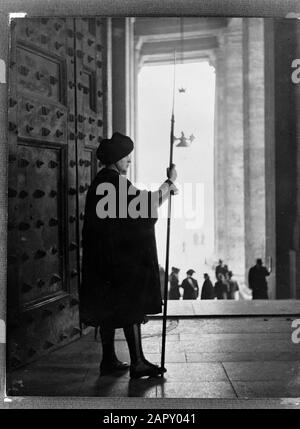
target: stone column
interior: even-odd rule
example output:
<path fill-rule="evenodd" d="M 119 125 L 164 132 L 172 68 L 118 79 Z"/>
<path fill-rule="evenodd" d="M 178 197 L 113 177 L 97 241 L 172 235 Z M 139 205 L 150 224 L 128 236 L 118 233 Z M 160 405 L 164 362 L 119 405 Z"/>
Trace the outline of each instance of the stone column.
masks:
<path fill-rule="evenodd" d="M 271 184 L 274 180 L 273 169 L 266 173 L 266 156 L 268 156 L 268 168 L 272 166 L 272 148 L 271 127 L 268 131 L 268 151 L 266 151 L 266 131 L 265 120 L 273 124 L 271 117 L 266 118 L 265 77 L 264 20 L 260 18 L 243 19 L 235 17 L 229 21 L 228 26 L 220 37 L 220 44 L 217 54 L 215 151 L 216 256 L 223 258 L 232 270 L 242 286 L 247 286 L 247 276 L 249 268 L 254 264 L 255 259 L 261 257 L 268 263 L 268 256 L 272 256 L 274 263 L 275 249 L 268 241 L 268 252 L 266 252 L 266 211 L 268 215 L 268 232 L 274 231 L 274 215 L 270 204 L 267 212 L 266 197 L 266 183 Z M 245 287 L 241 289 L 245 298 L 251 298 L 250 291 Z M 271 296 L 274 297 L 274 281 L 272 281 Z"/>
<path fill-rule="evenodd" d="M 104 137 L 110 138 L 112 134 L 112 125 L 113 127 L 112 120 L 112 19 L 107 17 L 106 22 L 106 35 L 105 39 L 107 52 L 107 58 L 106 75 L 105 77 L 106 81 L 107 93 L 105 101 L 105 105 L 107 118 L 106 129 L 106 136 Z"/>
<path fill-rule="evenodd" d="M 1 38 L 0 41 L 0 244 L 0 296 L 0 340 L 0 398 L 4 396 L 5 386 L 5 335 L 4 323 L 6 319 L 6 302 L 7 292 L 6 294 L 7 258 L 6 246 L 7 240 L 7 176 L 8 154 L 7 125 L 7 78 L 8 56 L 9 37 L 8 14 L 1 12 L 0 17 Z"/>
<path fill-rule="evenodd" d="M 134 141 L 134 126 L 135 118 L 134 103 L 135 99 L 134 90 L 134 45 L 133 18 L 112 18 L 112 106 L 112 128 L 113 132 L 119 132 L 130 136 Z M 130 178 L 133 178 L 134 156 L 130 173 Z"/>
<path fill-rule="evenodd" d="M 252 18 L 250 19 L 243 19 L 243 54 L 244 116 L 244 160 L 245 200 L 245 273 L 246 279 L 249 268 L 253 266 L 256 258 L 261 258 L 266 261 L 266 213 L 265 172 L 265 122 L 264 55 L 264 22 L 262 18 Z"/>
<path fill-rule="evenodd" d="M 226 177 L 226 201 L 227 223 L 227 259 L 229 267 L 233 270 L 236 276 L 242 281 L 244 272 L 245 260 L 244 235 L 245 228 L 244 223 L 245 214 L 244 211 L 244 162 L 243 133 L 243 75 L 242 40 L 242 18 L 233 18 L 228 25 L 226 37 L 226 73 L 227 77 L 226 98 L 226 135 L 227 145 L 225 165 Z"/>
<path fill-rule="evenodd" d="M 215 72 L 216 76 L 215 83 L 215 105 L 214 138 L 214 204 L 215 208 L 214 212 L 215 220 L 215 249 L 216 257 L 218 258 L 224 259 L 226 254 L 226 236 L 226 205 L 225 198 L 226 194 L 225 189 L 224 173 L 225 157 L 225 143 L 226 145 L 225 132 L 226 123 L 225 116 L 225 105 L 226 97 L 225 90 L 226 86 L 225 84 L 226 80 L 225 55 L 224 49 L 225 41 L 225 36 L 219 36 L 219 47 L 216 51 L 215 64 Z"/>
<path fill-rule="evenodd" d="M 274 76 L 275 72 L 274 57 L 274 28 L 273 19 L 264 19 L 264 75 L 265 97 L 265 185 L 266 189 L 265 193 L 266 205 L 266 258 L 272 257 L 272 272 L 268 279 L 269 296 L 272 300 L 277 298 L 276 289 L 276 210 L 275 181 L 275 114 L 274 107 L 275 95 Z"/>
<path fill-rule="evenodd" d="M 221 257 L 233 272 L 240 283 L 244 282 L 245 262 L 245 256 L 244 235 L 245 231 L 244 218 L 244 158 L 243 135 L 243 87 L 242 22 L 242 18 L 232 18 L 220 39 L 220 47 L 217 53 L 216 64 L 216 116 L 215 157 L 216 231 L 216 256 Z"/>

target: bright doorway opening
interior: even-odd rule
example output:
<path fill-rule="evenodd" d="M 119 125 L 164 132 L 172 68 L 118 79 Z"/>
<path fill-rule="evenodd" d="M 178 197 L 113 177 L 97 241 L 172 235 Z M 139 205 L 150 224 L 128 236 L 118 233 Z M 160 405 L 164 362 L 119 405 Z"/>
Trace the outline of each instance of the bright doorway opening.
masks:
<path fill-rule="evenodd" d="M 175 107 L 175 132 L 174 159 L 178 173 L 179 195 L 173 198 L 173 214 L 171 228 L 170 265 L 180 268 L 179 281 L 183 280 L 187 270 L 193 268 L 196 272 L 194 276 L 202 287 L 203 273 L 207 272 L 214 281 L 213 265 L 216 259 L 214 252 L 214 113 L 215 91 L 215 69 L 206 61 L 176 64 Z M 173 64 L 168 64 L 142 66 L 138 76 L 138 107 L 137 111 L 138 129 L 136 155 L 136 182 L 142 187 L 155 189 L 166 179 L 166 168 L 169 162 L 171 116 L 173 93 Z M 160 217 L 156 225 L 156 232 L 159 262 L 161 266 L 165 267 L 166 237 L 166 204 L 161 210 Z M 179 140 L 184 134 L 188 147 L 177 146 L 183 139 Z"/>

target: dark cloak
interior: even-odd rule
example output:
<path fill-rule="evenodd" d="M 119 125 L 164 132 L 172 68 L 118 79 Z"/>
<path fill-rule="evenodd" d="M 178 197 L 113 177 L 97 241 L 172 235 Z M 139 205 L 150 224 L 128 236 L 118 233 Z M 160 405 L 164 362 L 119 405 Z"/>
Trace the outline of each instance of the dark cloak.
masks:
<path fill-rule="evenodd" d="M 180 294 L 179 287 L 179 281 L 177 275 L 173 273 L 171 273 L 170 276 L 170 282 L 169 299 L 172 300 L 179 300 L 181 296 Z"/>
<path fill-rule="evenodd" d="M 270 273 L 265 266 L 260 266 L 256 265 L 250 268 L 248 276 L 249 288 L 252 289 L 253 295 L 253 299 L 268 299 L 268 289 L 266 277 L 270 275 Z"/>
<path fill-rule="evenodd" d="M 204 300 L 210 299 L 214 299 L 215 295 L 214 294 L 214 288 L 212 283 L 210 279 L 206 279 L 203 284 L 201 294 L 201 299 Z"/>
<path fill-rule="evenodd" d="M 122 218 L 119 211 L 120 180 L 128 188 L 133 184 L 114 170 L 105 168 L 100 170 L 87 192 L 83 230 L 83 238 L 82 281 L 80 289 L 80 313 L 81 323 L 93 326 L 105 326 L 117 328 L 143 321 L 146 314 L 156 314 L 162 311 L 159 270 L 154 227 L 157 220 L 157 209 L 155 217 L 150 217 L 153 212 L 149 211 L 146 217 L 130 218 L 129 216 Z M 97 186 L 102 183 L 108 183 L 113 184 L 116 190 L 116 217 L 108 217 L 101 219 L 97 216 L 96 209 L 97 203 L 107 195 L 96 195 Z M 139 193 L 144 192 L 150 204 L 151 192 L 134 189 Z M 136 196 L 128 196 L 127 210 L 131 200 Z"/>
<path fill-rule="evenodd" d="M 183 294 L 183 299 L 189 299 L 187 300 L 197 299 L 199 292 L 199 288 L 197 280 L 194 280 L 196 279 L 189 277 L 191 278 L 188 278 L 184 279 L 181 285 L 184 291 Z M 193 285 L 190 284 L 189 279 L 190 279 Z"/>

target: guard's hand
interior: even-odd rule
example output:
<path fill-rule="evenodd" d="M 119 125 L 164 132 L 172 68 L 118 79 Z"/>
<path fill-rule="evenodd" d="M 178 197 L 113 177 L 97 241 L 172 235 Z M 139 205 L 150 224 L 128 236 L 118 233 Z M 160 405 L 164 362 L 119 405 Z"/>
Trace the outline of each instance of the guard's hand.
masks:
<path fill-rule="evenodd" d="M 177 187 L 176 188 L 175 184 L 174 184 L 170 186 L 170 189 L 171 195 L 178 195 L 179 191 Z"/>
<path fill-rule="evenodd" d="M 175 164 L 172 164 L 171 167 L 167 168 L 167 175 L 168 179 L 169 179 L 173 182 L 175 182 L 177 178 L 177 172 L 175 166 Z"/>

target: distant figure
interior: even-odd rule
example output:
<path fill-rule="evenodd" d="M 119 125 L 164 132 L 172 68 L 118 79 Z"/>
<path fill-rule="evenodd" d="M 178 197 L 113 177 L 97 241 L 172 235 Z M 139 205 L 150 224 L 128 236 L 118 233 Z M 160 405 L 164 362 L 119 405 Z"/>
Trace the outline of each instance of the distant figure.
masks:
<path fill-rule="evenodd" d="M 181 285 L 184 291 L 183 294 L 183 299 L 187 299 L 192 300 L 197 299 L 199 294 L 199 288 L 197 280 L 196 280 L 192 277 L 195 272 L 193 269 L 189 269 L 186 274 L 187 274 L 187 276 L 183 281 Z"/>
<path fill-rule="evenodd" d="M 219 300 L 227 299 L 227 286 L 225 282 L 225 278 L 223 274 L 221 273 L 219 273 L 217 282 L 215 284 L 214 289 L 215 297 Z"/>
<path fill-rule="evenodd" d="M 262 259 L 256 259 L 256 265 L 250 268 L 248 276 L 248 281 L 249 287 L 252 291 L 253 299 L 268 299 L 268 293 L 267 282 L 266 277 L 270 275 L 270 271 L 262 264 Z"/>
<path fill-rule="evenodd" d="M 179 276 L 178 276 L 180 269 L 176 268 L 177 267 L 172 267 L 171 272 L 169 279 L 170 283 L 169 298 L 171 300 L 179 300 L 181 296 L 180 294 L 179 287 Z"/>
<path fill-rule="evenodd" d="M 165 271 L 163 267 L 159 264 L 159 275 L 160 279 L 161 291 L 162 301 L 164 298 L 164 291 L 165 275 Z"/>
<path fill-rule="evenodd" d="M 233 275 L 232 271 L 228 271 L 227 275 L 226 273 L 226 278 L 228 286 L 227 291 L 227 299 L 229 299 L 233 300 L 237 299 L 237 293 L 239 290 L 238 282 L 232 279 Z"/>
<path fill-rule="evenodd" d="M 225 275 L 228 270 L 228 268 L 226 269 L 227 266 L 223 265 L 223 261 L 220 259 L 219 258 L 219 263 L 216 267 L 215 271 L 215 275 L 218 282 L 219 276 L 219 274 L 222 274 L 225 278 Z"/>
<path fill-rule="evenodd" d="M 215 295 L 214 294 L 214 288 L 209 276 L 207 273 L 204 273 L 204 279 L 205 279 L 202 287 L 201 296 L 201 300 L 207 300 L 214 299 Z"/>

